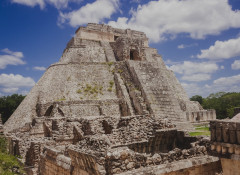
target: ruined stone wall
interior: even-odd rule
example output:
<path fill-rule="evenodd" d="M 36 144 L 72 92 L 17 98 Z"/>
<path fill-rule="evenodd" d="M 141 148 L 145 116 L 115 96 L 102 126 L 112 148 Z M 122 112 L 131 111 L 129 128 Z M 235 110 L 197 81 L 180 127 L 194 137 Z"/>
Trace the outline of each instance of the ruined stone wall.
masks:
<path fill-rule="evenodd" d="M 162 174 L 158 174 L 161 175 L 218 175 L 216 174 L 221 173 L 221 163 L 220 161 L 216 161 L 218 162 L 209 163 L 197 166 L 193 166 L 189 168 L 183 169 L 176 171 L 166 173 Z"/>
<path fill-rule="evenodd" d="M 80 39 L 80 44 L 73 43 L 75 44 L 71 46 L 68 46 L 68 48 L 66 48 L 60 60 L 60 63 L 77 62 L 77 63 L 84 62 L 106 62 L 106 60 L 105 49 L 100 45 L 100 41 L 96 41 L 84 40 Z M 68 45 L 70 45 L 69 43 Z"/>
<path fill-rule="evenodd" d="M 100 41 L 104 41 L 113 42 L 114 40 L 114 35 L 111 33 L 104 32 L 100 31 L 87 30 L 86 28 L 81 28 L 77 31 L 76 36 L 77 37 L 84 39 L 93 40 Z"/>
<path fill-rule="evenodd" d="M 164 164 L 157 165 L 159 164 L 157 164 L 150 166 L 126 172 L 120 173 L 120 175 L 130 175 L 134 174 L 143 175 L 147 174 L 158 175 L 216 175 L 216 174 L 221 172 L 221 164 L 218 158 L 209 156 L 203 156 L 199 157 L 196 157 L 178 161 L 176 162 L 171 162 Z"/>
<path fill-rule="evenodd" d="M 200 122 L 214 120 L 216 119 L 216 111 L 214 110 L 201 110 L 199 111 L 192 112 L 190 111 L 191 112 L 186 112 L 186 116 L 188 121 L 193 122 Z"/>
<path fill-rule="evenodd" d="M 211 147 L 210 154 L 216 156 L 220 157 L 224 175 L 235 175 L 239 174 L 240 158 L 240 122 L 235 122 L 227 120 L 218 120 L 214 121 L 210 121 L 211 141 Z"/>
<path fill-rule="evenodd" d="M 134 78 L 135 78 L 139 81 L 140 85 L 140 87 L 144 93 L 145 94 L 145 98 L 151 109 L 156 115 L 162 118 L 168 118 L 175 121 L 186 121 L 184 114 L 180 108 L 177 99 L 173 97 L 173 92 L 170 87 L 166 78 L 164 75 L 166 70 L 160 69 L 153 64 L 155 63 L 141 62 L 129 61 L 129 66 L 132 74 Z M 153 82 L 150 84 L 146 83 L 148 82 Z"/>
<path fill-rule="evenodd" d="M 235 175 L 239 174 L 240 160 L 238 159 L 239 160 L 229 159 L 221 158 L 221 163 L 224 175 L 226 174 L 227 175 Z"/>
<path fill-rule="evenodd" d="M 39 174 L 42 175 L 71 175 L 72 173 L 71 159 L 70 158 L 65 156 L 60 152 L 58 150 L 50 149 L 45 148 L 44 152 L 41 156 L 41 159 L 39 163 Z"/>

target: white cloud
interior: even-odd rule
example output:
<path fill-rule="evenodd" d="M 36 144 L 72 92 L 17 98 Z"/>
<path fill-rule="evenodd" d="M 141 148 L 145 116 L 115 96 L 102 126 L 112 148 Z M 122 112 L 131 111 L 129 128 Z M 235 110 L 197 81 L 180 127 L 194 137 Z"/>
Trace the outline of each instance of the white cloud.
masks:
<path fill-rule="evenodd" d="M 210 46 L 208 49 L 202 50 L 201 49 L 201 54 L 196 56 L 199 58 L 216 59 L 214 60 L 223 59 L 227 59 L 232 58 L 238 56 L 240 56 L 240 36 L 239 38 L 227 40 L 228 41 L 216 41 L 214 45 Z"/>
<path fill-rule="evenodd" d="M 22 5 L 31 6 L 29 7 L 34 7 L 38 5 L 39 5 L 42 10 L 45 6 L 45 4 L 44 0 L 12 0 L 12 3 L 17 3 Z"/>
<path fill-rule="evenodd" d="M 182 80 L 191 81 L 195 81 L 196 82 L 210 80 L 211 79 L 211 75 L 209 74 L 197 73 L 199 74 L 185 75 L 181 77 Z"/>
<path fill-rule="evenodd" d="M 184 49 L 186 47 L 184 46 L 186 45 L 182 44 L 177 46 L 179 50 L 180 49 Z"/>
<path fill-rule="evenodd" d="M 20 89 L 15 87 L 14 87 L 12 88 L 4 88 L 0 89 L 3 91 L 1 92 L 8 93 L 15 93 Z"/>
<path fill-rule="evenodd" d="M 222 64 L 222 66 L 220 66 L 220 69 L 224 69 L 225 68 Z"/>
<path fill-rule="evenodd" d="M 199 63 L 195 62 L 185 61 L 182 63 L 169 66 L 169 70 L 170 69 L 176 73 L 180 74 L 182 75 L 181 80 L 192 81 L 197 82 L 209 80 L 211 79 L 211 74 L 220 69 L 216 63 L 203 62 Z"/>
<path fill-rule="evenodd" d="M 151 1 L 143 5 L 139 5 L 135 11 L 131 9 L 132 15 L 129 19 L 124 17 L 119 17 L 116 22 L 111 20 L 108 24 L 114 27 L 125 28 L 130 28 L 138 30 L 143 31 L 150 37 L 151 41 L 156 42 L 166 39 L 170 36 L 171 37 L 180 33 L 184 33 L 189 34 L 191 38 L 195 38 L 199 39 L 203 38 L 207 35 L 216 35 L 225 30 L 232 28 L 240 28 L 240 11 L 233 11 L 227 0 L 183 0 L 160 0 L 156 1 Z"/>
<path fill-rule="evenodd" d="M 28 77 L 23 77 L 22 75 L 16 74 L 17 75 L 11 74 L 6 74 L 2 73 L 4 74 L 0 74 L 0 86 L 4 88 L 12 88 L 27 87 L 31 87 L 35 85 L 35 81 L 32 78 Z"/>
<path fill-rule="evenodd" d="M 221 92 L 219 91 L 228 92 L 240 92 L 240 74 L 238 75 L 236 75 L 228 77 L 222 77 L 215 80 L 213 82 L 211 85 L 206 85 L 201 89 L 204 89 L 204 94 L 206 95 L 212 93 Z"/>
<path fill-rule="evenodd" d="M 222 77 L 215 80 L 214 80 L 212 84 L 208 85 L 209 84 L 204 85 L 193 83 L 187 83 L 183 82 L 181 83 L 184 88 L 189 96 L 190 97 L 194 95 L 200 95 L 204 97 L 207 97 L 210 93 L 223 92 L 240 92 L 240 74 L 239 74 L 237 75 L 236 75 L 228 77 Z"/>
<path fill-rule="evenodd" d="M 198 84 L 194 83 L 188 83 L 190 84 L 186 83 L 181 83 L 181 84 L 187 93 L 189 97 L 193 96 L 194 95 L 203 95 L 200 93 L 204 91 L 202 89 Z"/>
<path fill-rule="evenodd" d="M 231 67 L 233 70 L 237 70 L 240 69 L 240 60 L 235 60 L 233 64 L 232 63 Z"/>
<path fill-rule="evenodd" d="M 185 61 L 181 64 L 178 64 L 170 66 L 170 69 L 174 71 L 176 73 L 182 74 L 189 75 L 200 73 L 212 73 L 218 70 L 219 69 L 217 64 L 215 63 L 203 62 L 199 63 L 195 62 Z"/>
<path fill-rule="evenodd" d="M 223 87 L 227 85 L 228 86 L 230 86 L 240 84 L 240 74 L 238 75 L 237 75 L 229 77 L 222 77 L 218 79 L 214 80 L 213 85 L 216 86 L 223 86 Z M 239 89 L 240 91 L 240 88 Z"/>
<path fill-rule="evenodd" d="M 22 60 L 23 56 L 23 53 L 21 52 L 14 52 L 9 50 L 9 49 L 6 48 L 2 50 L 1 51 L 6 54 L 2 55 L 0 55 L 0 69 L 5 69 L 7 65 L 21 65 L 26 63 Z"/>
<path fill-rule="evenodd" d="M 79 25 L 81 25 L 89 23 L 99 23 L 103 21 L 105 19 L 109 19 L 113 13 L 115 13 L 118 9 L 118 4 L 119 0 L 96 0 L 95 2 L 86 4 L 87 5 L 83 6 L 79 9 L 68 13 L 64 13 L 60 12 L 60 15 L 58 20 L 58 24 L 60 25 L 67 22 L 68 23 L 72 26 L 75 27 Z"/>
<path fill-rule="evenodd" d="M 45 71 L 47 69 L 44 67 L 37 66 L 33 67 L 34 70 Z"/>
<path fill-rule="evenodd" d="M 39 5 L 41 9 L 44 9 L 47 3 L 48 4 L 53 5 L 54 7 L 58 9 L 67 8 L 69 3 L 73 2 L 75 3 L 79 3 L 83 1 L 84 0 L 12 0 L 12 3 L 17 3 L 22 5 L 31 6 L 29 7 L 34 7 Z"/>
<path fill-rule="evenodd" d="M 194 44 L 185 45 L 187 44 L 182 44 L 177 46 L 178 49 L 182 49 L 190 47 L 193 47 L 199 45 L 196 43 L 192 43 Z"/>

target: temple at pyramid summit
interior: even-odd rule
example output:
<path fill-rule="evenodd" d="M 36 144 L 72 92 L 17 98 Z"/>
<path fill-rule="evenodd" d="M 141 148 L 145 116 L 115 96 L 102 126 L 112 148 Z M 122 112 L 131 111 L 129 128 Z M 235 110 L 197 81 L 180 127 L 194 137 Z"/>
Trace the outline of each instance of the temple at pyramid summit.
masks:
<path fill-rule="evenodd" d="M 208 155 L 207 150 L 207 143 L 205 139 L 189 136 L 187 132 L 194 129 L 193 124 L 216 119 L 216 114 L 214 110 L 204 110 L 198 102 L 190 101 L 186 93 L 172 71 L 167 68 L 157 50 L 149 47 L 147 37 L 143 32 L 127 29 L 118 29 L 107 25 L 90 23 L 85 27 L 78 27 L 75 35 L 68 43 L 59 61 L 49 67 L 24 100 L 4 125 L 4 133 L 8 139 L 10 152 L 15 155 L 20 155 L 26 168 L 27 174 L 55 175 L 104 175 L 119 174 L 123 175 L 138 174 L 166 175 L 205 174 L 214 174 L 221 171 L 221 166 L 219 158 Z"/>

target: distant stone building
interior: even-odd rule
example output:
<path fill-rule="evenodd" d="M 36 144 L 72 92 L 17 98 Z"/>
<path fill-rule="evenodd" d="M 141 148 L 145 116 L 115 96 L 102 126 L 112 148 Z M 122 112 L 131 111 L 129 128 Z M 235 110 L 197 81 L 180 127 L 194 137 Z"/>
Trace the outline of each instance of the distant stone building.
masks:
<path fill-rule="evenodd" d="M 59 174 L 67 175 L 120 174 L 140 174 L 177 175 L 192 174 L 196 175 L 213 174 L 221 171 L 221 166 L 218 157 L 207 156 L 207 140 L 188 136 L 184 131 L 193 129 L 191 122 L 209 121 L 216 118 L 215 110 L 204 110 L 199 103 L 190 101 L 185 92 L 172 71 L 167 69 L 161 57 L 156 50 L 148 46 L 148 39 L 144 33 L 128 29 L 124 30 L 113 28 L 107 25 L 89 24 L 85 27 L 80 27 L 76 32 L 75 37 L 70 40 L 59 62 L 50 66 L 45 73 L 10 118 L 4 125 L 4 131 L 9 140 L 11 153 L 21 155 L 27 168 L 28 174 L 42 174 L 46 175 Z"/>

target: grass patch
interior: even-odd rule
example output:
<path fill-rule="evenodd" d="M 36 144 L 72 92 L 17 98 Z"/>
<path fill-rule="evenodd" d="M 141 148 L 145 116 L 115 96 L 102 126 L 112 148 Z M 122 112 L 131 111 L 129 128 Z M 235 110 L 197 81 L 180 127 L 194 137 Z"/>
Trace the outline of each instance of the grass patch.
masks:
<path fill-rule="evenodd" d="M 197 127 L 194 129 L 201 131 L 209 131 L 209 127 L 205 126 L 201 127 Z"/>
<path fill-rule="evenodd" d="M 7 152 L 7 143 L 6 139 L 2 136 L 0 136 L 0 174 L 3 175 L 8 175 L 23 174 L 25 173 L 23 169 L 23 167 L 15 156 L 11 155 L 10 156 Z"/>
<path fill-rule="evenodd" d="M 190 132 L 189 135 L 192 136 L 210 136 L 210 134 L 209 127 L 207 126 L 200 126 L 202 127 L 197 127 L 195 128 L 196 132 Z"/>
<path fill-rule="evenodd" d="M 64 97 L 62 98 L 55 100 L 57 101 L 65 101 L 67 99 Z"/>
<path fill-rule="evenodd" d="M 210 136 L 210 131 L 205 131 L 207 132 L 190 132 L 189 135 L 192 136 Z"/>

